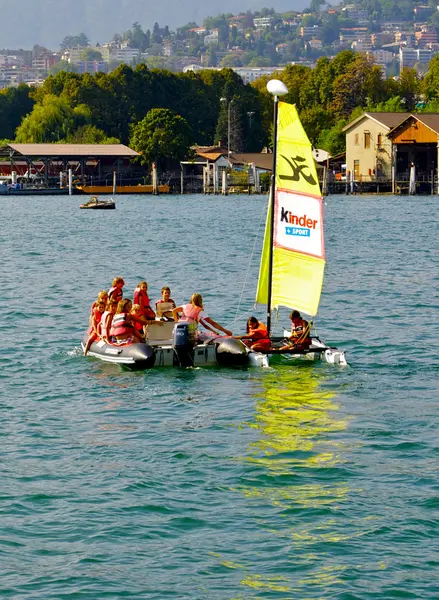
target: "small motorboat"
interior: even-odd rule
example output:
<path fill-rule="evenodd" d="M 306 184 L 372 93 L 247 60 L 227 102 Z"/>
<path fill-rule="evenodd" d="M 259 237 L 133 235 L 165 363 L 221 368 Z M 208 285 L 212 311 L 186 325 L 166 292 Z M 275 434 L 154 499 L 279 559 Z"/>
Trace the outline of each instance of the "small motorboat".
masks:
<path fill-rule="evenodd" d="M 155 367 L 175 366 L 179 367 L 195 367 L 218 366 L 235 368 L 268 366 L 268 360 L 265 355 L 252 351 L 240 340 L 229 337 L 213 337 L 201 342 L 197 340 L 189 324 L 184 322 L 159 322 L 148 325 L 145 342 L 118 344 L 102 340 L 93 342 L 87 355 L 96 358 L 108 363 L 118 364 L 131 370 L 145 370 Z M 83 339 L 81 345 L 84 351 L 87 340 L 87 333 Z"/>
<path fill-rule="evenodd" d="M 80 209 L 104 209 L 102 210 L 110 209 L 114 209 L 117 207 L 113 199 L 108 200 L 99 200 L 97 196 L 93 196 L 89 201 L 85 203 L 80 205 Z"/>

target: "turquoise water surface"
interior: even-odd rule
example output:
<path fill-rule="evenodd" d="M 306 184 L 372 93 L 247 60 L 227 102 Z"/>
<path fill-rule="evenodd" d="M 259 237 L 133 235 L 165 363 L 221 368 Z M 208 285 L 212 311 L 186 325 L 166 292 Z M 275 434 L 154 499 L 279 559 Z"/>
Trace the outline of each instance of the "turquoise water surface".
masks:
<path fill-rule="evenodd" d="M 122 274 L 129 295 L 140 280 L 147 279 L 151 299 L 158 299 L 162 285 L 169 285 L 176 303 L 187 302 L 194 290 L 202 294 L 210 316 L 240 334 L 249 315 L 265 315 L 252 309 L 267 197 L 118 196 L 116 211 L 80 211 L 81 197 L 1 197 L 2 284 L 6 301 L 1 324 L 1 385 L 0 594 L 2 598 L 46 600 L 59 599 L 336 599 L 439 598 L 439 502 L 438 209 L 438 197 L 329 196 L 325 206 L 327 269 L 317 329 L 323 340 L 346 349 L 350 368 L 322 364 L 289 365 L 282 362 L 267 370 L 159 369 L 135 374 L 82 356 L 79 345 L 95 295 Z M 278 326 L 289 324 L 284 311 Z"/>

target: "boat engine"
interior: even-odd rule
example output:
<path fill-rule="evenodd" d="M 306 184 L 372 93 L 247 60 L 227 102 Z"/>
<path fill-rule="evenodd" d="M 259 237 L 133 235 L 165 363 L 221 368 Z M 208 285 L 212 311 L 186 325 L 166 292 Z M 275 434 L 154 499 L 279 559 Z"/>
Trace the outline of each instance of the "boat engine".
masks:
<path fill-rule="evenodd" d="M 177 322 L 173 329 L 173 335 L 172 344 L 174 352 L 174 364 L 184 367 L 194 366 L 194 348 L 196 340 L 197 323 L 183 322 Z"/>

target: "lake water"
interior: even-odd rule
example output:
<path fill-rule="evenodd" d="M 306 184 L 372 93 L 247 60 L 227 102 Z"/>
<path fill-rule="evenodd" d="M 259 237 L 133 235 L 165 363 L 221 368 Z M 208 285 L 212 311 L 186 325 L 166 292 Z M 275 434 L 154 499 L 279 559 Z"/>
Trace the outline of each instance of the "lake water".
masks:
<path fill-rule="evenodd" d="M 95 295 L 122 274 L 130 295 L 138 281 L 147 279 L 151 299 L 158 299 L 161 285 L 169 285 L 177 303 L 188 301 L 194 290 L 202 293 L 210 316 L 239 334 L 252 310 L 267 198 L 255 196 L 117 197 L 117 211 L 80 211 L 81 197 L 1 197 L 1 251 L 5 308 L 1 325 L 1 383 L 0 594 L 2 598 L 46 600 L 59 599 L 325 599 L 439 598 L 439 320 L 438 197 L 328 196 L 325 207 L 327 270 L 318 323 L 321 338 L 346 350 L 350 366 L 345 369 L 324 364 L 278 365 L 267 370 L 162 369 L 134 374 L 81 356 L 79 345 Z M 280 315 L 280 325 L 287 325 L 286 311 Z"/>

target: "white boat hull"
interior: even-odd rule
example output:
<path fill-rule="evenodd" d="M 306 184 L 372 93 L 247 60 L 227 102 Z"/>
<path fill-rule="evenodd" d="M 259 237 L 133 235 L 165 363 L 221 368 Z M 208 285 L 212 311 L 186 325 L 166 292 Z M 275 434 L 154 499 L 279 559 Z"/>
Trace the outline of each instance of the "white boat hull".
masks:
<path fill-rule="evenodd" d="M 335 347 L 330 347 L 328 346 L 318 338 L 313 337 L 311 346 L 306 351 L 299 353 L 286 353 L 282 355 L 291 360 L 310 360 L 326 362 L 325 363 L 343 366 L 347 366 L 347 362 L 345 352 Z M 290 337 L 290 332 L 288 331 L 284 331 L 285 337 Z"/>

